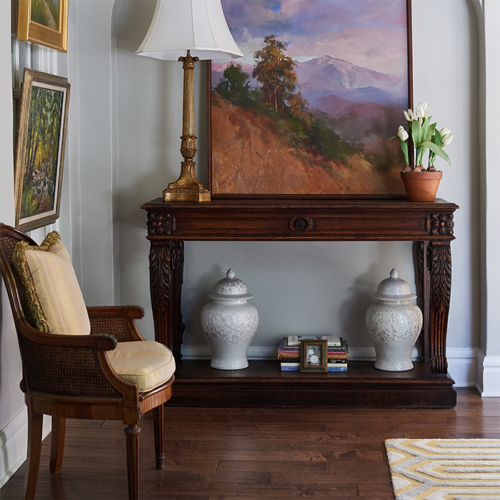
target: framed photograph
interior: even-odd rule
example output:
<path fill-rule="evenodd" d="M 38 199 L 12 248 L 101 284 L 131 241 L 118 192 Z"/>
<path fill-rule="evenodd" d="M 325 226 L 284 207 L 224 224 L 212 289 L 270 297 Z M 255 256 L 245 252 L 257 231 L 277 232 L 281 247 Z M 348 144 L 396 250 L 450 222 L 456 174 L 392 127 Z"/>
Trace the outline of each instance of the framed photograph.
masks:
<path fill-rule="evenodd" d="M 60 51 L 67 52 L 68 8 L 68 0 L 19 0 L 18 13 L 18 23 L 17 36 L 18 40 L 28 41 L 47 46 Z"/>
<path fill-rule="evenodd" d="M 300 347 L 300 372 L 328 372 L 327 357 L 327 340 L 302 340 Z"/>
<path fill-rule="evenodd" d="M 404 161 L 398 139 L 390 140 L 404 121 L 403 111 L 412 106 L 411 0 L 311 0 L 300 2 L 293 0 L 222 0 L 223 9 L 233 36 L 244 56 L 240 59 L 212 61 L 209 67 L 209 182 L 213 197 L 252 195 L 257 197 L 346 195 L 391 197 L 405 194 L 400 175 Z"/>
<path fill-rule="evenodd" d="M 59 216 L 69 102 L 70 86 L 66 78 L 56 76 L 36 71 L 25 69 L 21 93 L 21 100 L 15 166 L 15 223 L 17 228 L 25 232 L 53 223 Z"/>

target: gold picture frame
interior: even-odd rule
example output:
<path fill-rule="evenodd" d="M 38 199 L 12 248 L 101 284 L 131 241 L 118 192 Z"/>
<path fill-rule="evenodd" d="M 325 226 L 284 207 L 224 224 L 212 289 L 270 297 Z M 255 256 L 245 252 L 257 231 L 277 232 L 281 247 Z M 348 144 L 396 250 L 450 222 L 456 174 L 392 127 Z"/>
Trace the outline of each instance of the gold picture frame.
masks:
<path fill-rule="evenodd" d="M 59 218 L 66 135 L 69 105 L 70 85 L 65 78 L 27 69 L 25 69 L 22 87 L 15 165 L 15 227 L 25 232 L 53 223 Z"/>
<path fill-rule="evenodd" d="M 327 340 L 302 340 L 300 344 L 300 363 L 299 368 L 301 372 L 328 372 L 327 349 Z"/>
<path fill-rule="evenodd" d="M 59 0 L 55 3 L 51 0 L 19 0 L 17 40 L 28 41 L 49 47 L 63 52 L 67 52 L 68 10 L 68 0 Z"/>

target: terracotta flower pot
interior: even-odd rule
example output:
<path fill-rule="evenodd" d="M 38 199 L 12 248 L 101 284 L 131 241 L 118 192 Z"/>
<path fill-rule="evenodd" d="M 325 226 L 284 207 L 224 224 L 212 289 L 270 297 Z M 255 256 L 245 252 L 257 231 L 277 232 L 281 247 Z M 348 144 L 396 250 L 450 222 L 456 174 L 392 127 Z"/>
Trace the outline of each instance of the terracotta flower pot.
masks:
<path fill-rule="evenodd" d="M 416 202 L 433 202 L 435 199 L 440 181 L 442 177 L 442 171 L 436 171 L 434 172 L 401 172 L 401 175 L 409 201 Z"/>

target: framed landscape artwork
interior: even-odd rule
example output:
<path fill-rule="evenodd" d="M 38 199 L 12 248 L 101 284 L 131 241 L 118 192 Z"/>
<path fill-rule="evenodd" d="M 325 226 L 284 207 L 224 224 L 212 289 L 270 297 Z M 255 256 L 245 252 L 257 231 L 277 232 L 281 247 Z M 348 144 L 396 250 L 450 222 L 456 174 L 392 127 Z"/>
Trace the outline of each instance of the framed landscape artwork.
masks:
<path fill-rule="evenodd" d="M 70 90 L 70 86 L 67 79 L 31 70 L 25 68 L 21 97 L 21 103 L 15 165 L 15 227 L 25 232 L 53 223 L 59 216 L 65 146 Z"/>
<path fill-rule="evenodd" d="M 244 57 L 233 60 L 212 61 L 209 67 L 209 181 L 213 196 L 242 195 L 358 195 L 399 195 L 405 192 L 399 175 L 404 161 L 398 140 L 390 140 L 404 121 L 403 111 L 412 106 L 411 29 L 411 0 L 222 0 L 222 5 L 231 31 Z"/>
<path fill-rule="evenodd" d="M 67 51 L 68 4 L 68 0 L 19 0 L 18 17 L 18 29 L 17 36 L 18 40 L 34 42 L 63 52 Z"/>

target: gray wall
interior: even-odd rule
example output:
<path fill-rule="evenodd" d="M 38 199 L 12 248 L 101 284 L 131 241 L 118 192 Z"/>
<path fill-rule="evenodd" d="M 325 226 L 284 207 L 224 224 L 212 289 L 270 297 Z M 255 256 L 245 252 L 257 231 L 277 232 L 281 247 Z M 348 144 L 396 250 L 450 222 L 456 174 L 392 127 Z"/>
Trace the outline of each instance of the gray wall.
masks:
<path fill-rule="evenodd" d="M 184 353 L 191 354 L 208 353 L 201 346 L 206 345 L 199 323 L 199 313 L 206 300 L 205 296 L 230 266 L 246 282 L 260 315 L 260 326 L 253 343 L 253 354 L 265 353 L 285 333 L 316 333 L 334 332 L 345 337 L 354 349 L 372 346 L 363 325 L 364 312 L 372 300 L 370 295 L 394 266 L 415 290 L 412 248 L 410 243 L 327 243 L 305 242 L 289 243 L 187 242 L 186 248 L 185 284 L 183 291 L 183 310 L 186 326 Z M 147 315 L 141 326 L 144 334 L 152 339 L 152 323 L 148 293 L 148 243 L 144 240 L 146 215 L 137 208 L 143 203 L 159 196 L 166 185 L 177 178 L 181 157 L 179 152 L 180 142 L 182 78 L 181 64 L 137 57 L 134 53 L 147 30 L 155 2 L 133 0 L 116 1 L 113 17 L 116 40 L 115 85 L 117 104 L 117 184 L 115 222 L 119 224 L 120 246 L 119 270 L 121 302 L 143 303 L 147 309 Z M 447 149 L 452 160 L 452 166 L 442 165 L 444 176 L 438 195 L 461 205 L 456 217 L 456 240 L 453 244 L 454 280 L 449 330 L 449 347 L 478 346 L 479 340 L 478 296 L 474 292 L 478 286 L 478 239 L 471 236 L 477 215 L 478 196 L 477 33 L 475 14 L 468 2 L 452 0 L 416 0 L 413 7 L 414 100 L 431 102 L 433 117 L 453 130 L 456 139 Z M 205 86 L 206 68 L 201 64 L 196 68 L 197 128 L 199 151 L 197 163 L 200 180 L 206 179 L 206 90 Z"/>

